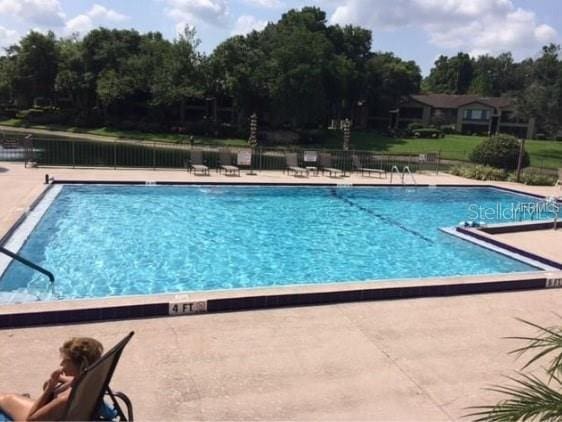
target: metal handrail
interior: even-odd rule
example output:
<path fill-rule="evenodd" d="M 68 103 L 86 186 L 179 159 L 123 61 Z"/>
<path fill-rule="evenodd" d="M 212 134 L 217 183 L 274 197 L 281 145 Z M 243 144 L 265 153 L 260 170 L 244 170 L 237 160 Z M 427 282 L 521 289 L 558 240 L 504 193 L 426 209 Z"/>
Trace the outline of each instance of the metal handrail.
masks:
<path fill-rule="evenodd" d="M 48 277 L 51 283 L 54 283 L 55 279 L 54 275 L 49 271 L 34 263 L 0 246 L 0 253 L 3 253 L 12 258 L 33 269 L 42 273 Z"/>
<path fill-rule="evenodd" d="M 417 183 L 414 177 L 414 176 L 410 170 L 409 166 L 405 166 L 403 169 L 402 174 L 402 184 L 404 184 L 404 179 L 407 172 L 409 176 L 410 176 L 415 186 Z"/>
<path fill-rule="evenodd" d="M 397 165 L 393 165 L 390 172 L 390 182 L 388 183 L 392 184 L 393 176 L 394 172 L 395 172 L 401 177 L 401 181 L 403 185 L 403 176 L 399 169 Z"/>

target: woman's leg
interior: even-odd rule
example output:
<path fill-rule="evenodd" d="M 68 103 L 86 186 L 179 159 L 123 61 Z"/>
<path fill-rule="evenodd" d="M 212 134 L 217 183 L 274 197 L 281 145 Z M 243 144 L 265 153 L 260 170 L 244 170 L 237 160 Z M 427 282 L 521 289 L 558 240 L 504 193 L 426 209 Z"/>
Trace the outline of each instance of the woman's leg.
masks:
<path fill-rule="evenodd" d="M 27 397 L 21 395 L 15 394 L 0 394 L 0 410 L 8 415 L 16 421 L 22 420 L 26 419 L 32 406 L 34 402 L 33 400 Z"/>

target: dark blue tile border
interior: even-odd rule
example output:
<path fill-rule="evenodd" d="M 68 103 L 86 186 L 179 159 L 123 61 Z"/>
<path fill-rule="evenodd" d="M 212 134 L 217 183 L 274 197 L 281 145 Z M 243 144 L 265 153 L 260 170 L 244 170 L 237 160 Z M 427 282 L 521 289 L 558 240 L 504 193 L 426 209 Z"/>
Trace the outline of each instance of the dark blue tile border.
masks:
<path fill-rule="evenodd" d="M 63 324 L 117 320 L 163 316 L 168 315 L 168 303 L 157 303 L 155 304 L 127 305 L 122 306 L 95 308 L 78 309 L 23 313 L 5 314 L 0 315 L 0 329 L 11 328 L 18 328 L 34 326 Z"/>
<path fill-rule="evenodd" d="M 479 230 L 486 233 L 493 234 L 498 234 L 513 233 L 531 231 L 539 230 L 552 229 L 554 224 L 553 221 L 538 221 L 534 223 L 518 224 L 504 224 L 497 226 L 488 226 L 480 227 Z M 562 228 L 562 223 L 560 223 L 560 224 Z"/>
<path fill-rule="evenodd" d="M 552 260 L 542 257 L 512 246 L 504 243 L 495 239 L 492 239 L 486 236 L 479 234 L 475 230 L 466 229 L 462 227 L 457 227 L 456 231 L 463 234 L 493 245 L 498 247 L 523 256 L 542 263 L 555 268 L 562 270 L 562 264 Z"/>
<path fill-rule="evenodd" d="M 252 310 L 320 305 L 355 302 L 422 298 L 423 297 L 440 297 L 508 291 L 517 291 L 542 289 L 546 287 L 546 277 L 519 280 L 480 282 L 438 285 L 399 286 L 393 287 L 323 292 L 264 295 L 228 298 L 211 299 L 207 301 L 207 312 L 213 313 Z M 169 302 L 129 305 L 108 307 L 6 314 L 0 315 L 0 329 L 17 328 L 50 325 L 93 322 L 167 316 L 169 315 Z"/>

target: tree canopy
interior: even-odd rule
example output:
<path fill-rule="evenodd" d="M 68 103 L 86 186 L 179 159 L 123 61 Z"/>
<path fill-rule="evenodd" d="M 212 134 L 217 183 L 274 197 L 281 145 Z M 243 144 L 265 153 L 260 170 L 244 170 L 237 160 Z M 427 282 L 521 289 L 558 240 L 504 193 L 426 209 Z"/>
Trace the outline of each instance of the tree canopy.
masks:
<path fill-rule="evenodd" d="M 372 31 L 356 26 L 328 25 L 325 12 L 315 6 L 286 11 L 278 22 L 268 24 L 263 30 L 225 39 L 210 55 L 199 51 L 200 42 L 194 29 L 189 27 L 174 40 L 167 40 L 158 32 L 140 33 L 135 30 L 93 29 L 82 40 L 75 37 L 56 39 L 53 33 L 31 32 L 0 56 L 0 104 L 26 109 L 39 102 L 56 106 L 59 112 L 53 116 L 54 122 L 90 126 L 96 125 L 131 126 L 164 129 L 176 126 L 193 126 L 202 121 L 208 126 L 219 126 L 225 121 L 234 126 L 245 127 L 251 114 L 258 113 L 260 124 L 275 128 L 315 128 L 325 126 L 333 119 L 355 118 L 366 109 L 369 115 L 386 115 L 404 95 L 426 92 L 491 96 L 509 95 L 518 99 L 518 112 L 523 117 L 536 116 L 541 129 L 556 132 L 562 118 L 562 65 L 559 45 L 545 46 L 540 57 L 516 63 L 510 53 L 474 58 L 463 52 L 451 57 L 440 55 L 425 80 L 416 62 L 403 60 L 389 52 L 372 52 Z M 225 108 L 232 107 L 236 113 L 224 113 Z"/>

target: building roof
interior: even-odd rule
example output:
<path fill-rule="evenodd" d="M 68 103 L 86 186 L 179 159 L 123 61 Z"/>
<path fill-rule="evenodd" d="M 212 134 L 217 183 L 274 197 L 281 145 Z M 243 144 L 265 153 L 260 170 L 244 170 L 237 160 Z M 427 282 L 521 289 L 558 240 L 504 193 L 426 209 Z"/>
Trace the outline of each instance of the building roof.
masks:
<path fill-rule="evenodd" d="M 424 95 L 411 95 L 410 98 L 421 103 L 429 105 L 434 108 L 455 109 L 476 102 L 481 103 L 496 108 L 505 108 L 510 106 L 511 102 L 509 98 L 501 97 L 484 97 L 476 95 L 460 95 L 438 94 L 426 94 Z"/>

